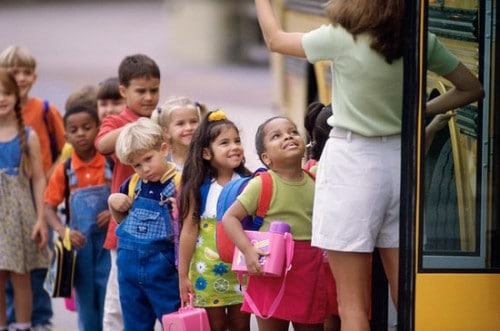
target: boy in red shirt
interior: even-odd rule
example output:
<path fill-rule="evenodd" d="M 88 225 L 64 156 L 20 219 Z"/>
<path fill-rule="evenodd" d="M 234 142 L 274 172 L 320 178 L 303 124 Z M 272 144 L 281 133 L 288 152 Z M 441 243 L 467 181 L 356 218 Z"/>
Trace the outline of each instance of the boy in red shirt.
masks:
<path fill-rule="evenodd" d="M 119 192 L 120 184 L 135 172 L 131 167 L 123 164 L 114 156 L 116 140 L 123 127 L 127 124 L 135 121 L 141 117 L 149 117 L 159 102 L 160 70 L 155 61 L 143 54 L 136 54 L 124 58 L 120 64 L 118 72 L 120 87 L 120 94 L 126 99 L 126 109 L 119 114 L 107 116 L 102 123 L 95 144 L 98 151 L 104 155 L 113 154 L 114 166 L 111 187 L 111 193 Z M 117 241 L 115 233 L 116 224 L 114 220 L 110 220 L 104 247 L 111 250 L 111 267 L 106 294 L 103 323 L 103 330 L 123 330 L 123 325 L 119 297 L 116 264 L 116 251 Z"/>
<path fill-rule="evenodd" d="M 45 219 L 61 238 L 68 236 L 73 246 L 78 249 L 74 281 L 78 311 L 78 323 L 80 331 L 101 331 L 106 288 L 110 266 L 110 253 L 103 246 L 110 214 L 107 207 L 107 200 L 110 192 L 111 170 L 104 156 L 96 151 L 94 143 L 98 131 L 99 121 L 95 104 L 82 103 L 66 109 L 64 119 L 67 140 L 74 147 L 69 160 L 58 163 L 50 179 L 45 192 Z M 56 213 L 58 205 L 65 200 L 68 213 L 65 227 Z"/>

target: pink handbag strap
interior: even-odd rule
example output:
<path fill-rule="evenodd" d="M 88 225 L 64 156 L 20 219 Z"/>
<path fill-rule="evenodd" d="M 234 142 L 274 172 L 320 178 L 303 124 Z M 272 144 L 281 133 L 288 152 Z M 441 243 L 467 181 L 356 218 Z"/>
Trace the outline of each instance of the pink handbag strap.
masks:
<path fill-rule="evenodd" d="M 264 316 L 260 311 L 251 297 L 246 290 L 243 290 L 243 294 L 246 301 L 253 313 L 258 316 L 264 319 L 267 319 L 273 316 L 274 313 L 278 307 L 284 295 L 284 291 L 286 286 L 286 278 L 288 273 L 292 266 L 291 261 L 292 263 L 294 248 L 294 242 L 290 233 L 284 233 L 285 241 L 287 249 L 286 252 L 286 267 L 284 276 L 282 284 L 278 293 L 274 300 L 269 309 L 268 315 Z M 238 279 L 241 285 L 242 283 L 241 274 L 238 274 Z"/>

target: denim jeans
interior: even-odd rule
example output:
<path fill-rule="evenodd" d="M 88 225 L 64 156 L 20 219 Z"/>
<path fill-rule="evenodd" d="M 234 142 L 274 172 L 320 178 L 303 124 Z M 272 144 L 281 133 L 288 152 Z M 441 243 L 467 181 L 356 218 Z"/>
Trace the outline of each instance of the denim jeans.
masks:
<path fill-rule="evenodd" d="M 97 217 L 101 212 L 107 209 L 107 199 L 110 193 L 109 186 L 94 186 L 86 188 L 77 189 L 72 192 L 70 197 L 71 213 L 70 227 L 79 231 L 85 235 L 86 241 L 84 246 L 77 250 L 77 254 L 74 287 L 76 291 L 76 301 L 78 313 L 78 326 L 80 331 L 102 331 L 103 320 L 104 302 L 107 282 L 110 269 L 110 256 L 109 251 L 103 248 L 106 232 L 98 227 L 96 223 Z"/>
<path fill-rule="evenodd" d="M 140 245 L 136 243 L 126 242 L 119 240 L 117 254 L 118 279 L 120 299 L 125 327 L 125 331 L 146 331 L 153 330 L 156 318 L 160 320 L 163 315 L 176 311 L 180 305 L 178 279 L 178 275 L 175 265 L 174 243 L 168 243 L 145 245 Z"/>

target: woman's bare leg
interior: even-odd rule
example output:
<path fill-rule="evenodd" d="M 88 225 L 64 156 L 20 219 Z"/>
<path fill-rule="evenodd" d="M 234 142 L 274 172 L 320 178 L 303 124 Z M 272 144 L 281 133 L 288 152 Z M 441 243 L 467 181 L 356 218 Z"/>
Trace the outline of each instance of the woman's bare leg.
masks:
<path fill-rule="evenodd" d="M 329 263 L 336 282 L 339 314 L 341 319 L 341 331 L 369 331 L 370 288 L 371 262 L 371 254 L 367 253 L 341 252 L 339 251 L 327 251 Z"/>

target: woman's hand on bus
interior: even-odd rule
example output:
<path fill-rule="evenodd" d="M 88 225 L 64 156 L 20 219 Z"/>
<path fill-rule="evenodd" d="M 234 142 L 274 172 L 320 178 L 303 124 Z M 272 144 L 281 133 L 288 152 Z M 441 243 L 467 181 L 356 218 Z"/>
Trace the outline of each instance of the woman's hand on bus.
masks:
<path fill-rule="evenodd" d="M 437 114 L 427 126 L 426 128 L 426 132 L 429 131 L 429 133 L 434 134 L 441 130 L 442 129 L 446 126 L 447 126 L 450 119 L 455 116 L 455 112 L 450 111 L 446 113 Z"/>

